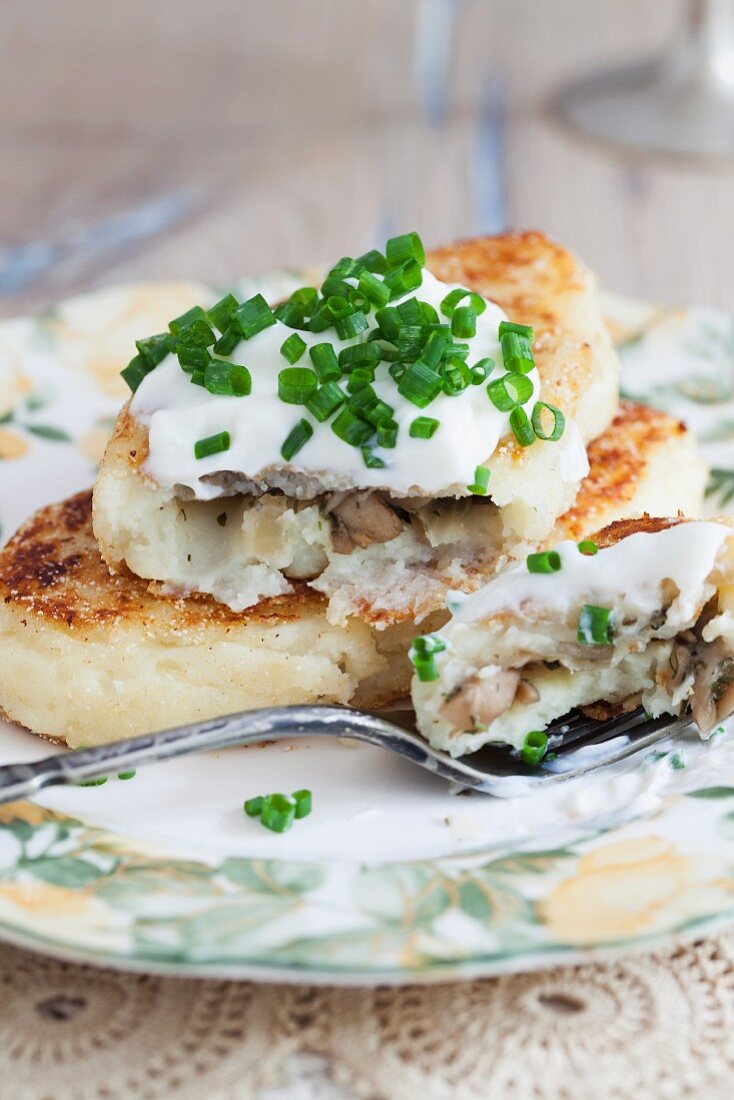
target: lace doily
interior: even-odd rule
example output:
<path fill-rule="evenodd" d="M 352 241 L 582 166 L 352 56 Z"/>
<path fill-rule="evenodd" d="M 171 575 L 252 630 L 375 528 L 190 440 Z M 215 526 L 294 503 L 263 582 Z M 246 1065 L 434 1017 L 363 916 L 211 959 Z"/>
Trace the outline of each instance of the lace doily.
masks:
<path fill-rule="evenodd" d="M 299 1100 L 306 1097 L 445 1100 L 449 1095 L 474 1100 L 570 1100 L 579 1096 L 594 1100 L 671 1100 L 691 1096 L 730 1100 L 734 1060 L 734 938 L 733 932 L 692 945 L 600 964 L 451 985 L 365 990 L 273 986 L 131 975 L 58 962 L 0 945 L 2 1094 L 17 1100 L 154 1100 L 170 1096 L 186 1100 Z"/>

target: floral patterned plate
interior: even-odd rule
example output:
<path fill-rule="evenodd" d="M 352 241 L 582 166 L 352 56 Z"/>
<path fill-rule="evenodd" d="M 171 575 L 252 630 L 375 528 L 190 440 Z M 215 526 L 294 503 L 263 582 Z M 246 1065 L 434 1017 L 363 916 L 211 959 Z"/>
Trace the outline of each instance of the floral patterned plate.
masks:
<path fill-rule="evenodd" d="M 734 919 L 734 727 L 720 730 L 707 747 L 690 735 L 602 776 L 530 799 L 507 801 L 451 794 L 440 781 L 365 745 L 313 743 L 231 751 L 150 767 L 126 783 L 112 776 L 104 786 L 48 791 L 35 802 L 0 806 L 0 937 L 69 958 L 160 972 L 316 982 L 417 982 L 526 969 L 709 930 Z M 34 509 L 89 485 L 123 391 L 117 375 L 137 333 L 158 330 L 170 316 L 216 293 L 199 285 L 163 283 L 106 290 L 65 302 L 46 316 L 0 323 L 0 521 L 6 536 Z M 695 428 L 713 468 L 709 500 L 712 512 L 734 503 L 734 319 L 709 310 L 668 310 L 609 298 L 605 308 L 623 357 L 623 387 L 630 396 L 672 410 Z M 271 834 L 242 813 L 242 799 L 264 791 L 305 787 L 314 791 L 314 812 L 286 834 Z M 31 760 L 48 748 L 26 732 L 1 724 L 2 761 Z M 257 285 L 275 296 L 290 290 L 294 277 L 284 272 Z"/>

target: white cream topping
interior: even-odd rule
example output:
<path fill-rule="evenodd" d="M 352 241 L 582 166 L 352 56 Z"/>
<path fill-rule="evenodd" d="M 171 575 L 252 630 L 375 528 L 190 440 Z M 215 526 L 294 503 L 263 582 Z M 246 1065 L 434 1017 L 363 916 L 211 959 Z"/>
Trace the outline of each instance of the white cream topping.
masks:
<path fill-rule="evenodd" d="M 466 599 L 457 610 L 451 624 L 476 622 L 487 619 L 501 611 L 511 610 L 521 617 L 524 610 L 542 608 L 561 617 L 583 604 L 628 609 L 640 616 L 654 614 L 660 607 L 660 588 L 666 578 L 674 583 L 679 593 L 666 615 L 666 634 L 682 623 L 688 623 L 695 614 L 720 549 L 732 533 L 731 527 L 711 522 L 687 522 L 653 533 L 636 533 L 593 555 L 582 554 L 575 542 L 567 541 L 555 547 L 561 558 L 561 571 L 548 574 L 530 573 L 525 563 L 511 567 Z"/>
<path fill-rule="evenodd" d="M 149 452 L 144 471 L 162 486 L 186 485 L 200 500 L 215 497 L 221 491 L 201 477 L 229 471 L 254 479 L 273 467 L 316 476 L 326 473 L 344 482 L 340 487 L 381 487 L 400 494 L 440 496 L 461 493 L 474 479 L 476 467 L 490 459 L 501 439 L 510 433 L 509 414 L 499 411 L 488 397 L 485 384 L 471 385 L 456 397 L 441 394 L 423 410 L 400 395 L 385 362 L 378 367 L 374 387 L 378 396 L 392 406 L 399 430 L 395 449 L 374 449 L 386 468 L 366 468 L 361 450 L 336 437 L 329 421 L 320 424 L 303 407 L 284 403 L 278 397 L 278 372 L 290 365 L 280 353 L 281 344 L 294 331 L 279 321 L 249 340 L 241 342 L 228 359 L 246 366 L 252 375 L 252 393 L 246 397 L 215 396 L 191 382 L 172 353 L 144 379 L 130 403 L 133 416 L 149 427 Z M 492 379 L 504 376 L 498 329 L 506 314 L 492 302 L 477 319 L 476 335 L 470 339 L 469 365 L 486 356 L 496 361 Z M 289 432 L 302 417 L 310 422 L 315 433 L 287 465 L 279 452 Z M 430 303 L 438 310 L 445 295 L 456 285 L 439 281 L 425 268 L 421 287 L 407 295 Z M 562 439 L 559 444 L 569 456 L 562 466 L 562 477 L 575 482 L 584 476 L 586 457 L 573 442 L 577 437 L 570 425 L 568 448 Z M 195 441 L 225 430 L 231 435 L 230 450 L 197 460 L 194 454 Z M 419 416 L 437 418 L 441 424 L 431 439 L 411 438 L 410 423 Z M 339 341 L 333 329 L 322 333 L 298 332 L 308 346 L 327 341 L 338 351 L 357 340 Z M 535 389 L 527 407 L 528 415 L 540 395 L 540 380 L 536 369 L 528 375 Z M 296 366 L 312 366 L 307 351 Z"/>

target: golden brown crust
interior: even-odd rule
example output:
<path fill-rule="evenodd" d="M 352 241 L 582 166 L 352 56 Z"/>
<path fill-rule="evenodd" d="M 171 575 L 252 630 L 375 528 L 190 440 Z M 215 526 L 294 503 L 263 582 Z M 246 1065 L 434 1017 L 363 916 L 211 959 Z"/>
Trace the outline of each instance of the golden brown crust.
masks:
<path fill-rule="evenodd" d="M 301 585 L 294 594 L 265 600 L 244 612 L 236 613 L 209 597 L 198 596 L 181 599 L 151 595 L 147 583 L 126 570 L 112 576 L 102 559 L 92 532 L 90 491 L 85 491 L 60 503 L 41 510 L 22 526 L 0 553 L 0 598 L 6 604 L 52 621 L 78 633 L 131 621 L 144 628 L 149 621 L 175 632 L 194 630 L 214 624 L 223 626 L 264 623 L 271 625 L 298 619 L 305 606 L 316 608 L 324 604 L 324 598 Z"/>
<path fill-rule="evenodd" d="M 652 517 L 646 514 L 638 518 L 618 520 L 606 526 L 594 535 L 593 539 L 601 549 L 615 545 L 631 535 L 641 533 L 652 534 L 689 521 L 682 516 L 671 518 Z"/>
<path fill-rule="evenodd" d="M 647 476 L 649 459 L 658 448 L 672 443 L 688 434 L 685 425 L 667 414 L 652 408 L 622 400 L 618 413 L 609 428 L 588 446 L 589 473 L 582 483 L 574 505 L 558 521 L 557 529 L 564 538 L 579 539 L 593 526 L 594 517 L 622 510 L 634 497 L 640 482 Z"/>

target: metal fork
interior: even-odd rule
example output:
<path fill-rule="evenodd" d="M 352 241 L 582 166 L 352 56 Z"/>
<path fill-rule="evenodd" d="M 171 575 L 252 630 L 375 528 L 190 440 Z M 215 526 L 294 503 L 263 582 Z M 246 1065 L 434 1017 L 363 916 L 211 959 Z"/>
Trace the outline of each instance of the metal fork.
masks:
<path fill-rule="evenodd" d="M 517 796 L 573 779 L 620 761 L 683 729 L 691 719 L 665 715 L 655 719 L 646 718 L 643 708 L 605 721 L 590 720 L 577 711 L 548 727 L 550 758 L 537 767 L 524 766 L 518 754 L 505 747 L 486 747 L 468 757 L 457 759 L 430 746 L 421 736 L 374 715 L 340 706 L 292 706 L 248 711 L 194 723 L 114 743 L 49 756 L 34 762 L 0 767 L 0 802 L 30 797 L 46 786 L 84 782 L 107 774 L 194 753 L 280 740 L 320 736 L 356 739 L 394 753 L 452 783 L 500 797 Z"/>

